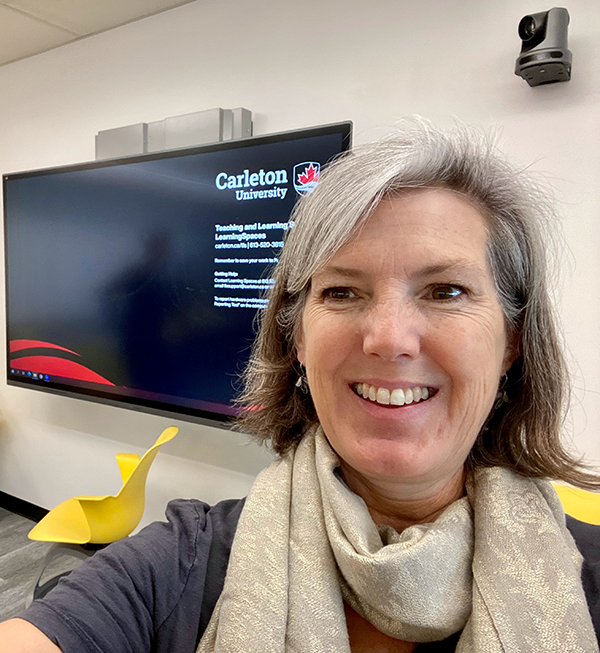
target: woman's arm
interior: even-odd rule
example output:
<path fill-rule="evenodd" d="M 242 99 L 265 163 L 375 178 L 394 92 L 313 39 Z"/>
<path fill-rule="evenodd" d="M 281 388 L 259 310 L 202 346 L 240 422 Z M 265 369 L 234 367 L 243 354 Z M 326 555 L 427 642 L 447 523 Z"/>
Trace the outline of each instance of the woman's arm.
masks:
<path fill-rule="evenodd" d="M 61 649 L 53 643 L 37 628 L 28 622 L 18 618 L 16 618 L 0 623 L 0 653 L 60 653 Z"/>
<path fill-rule="evenodd" d="M 176 500 L 167 507 L 168 522 L 157 522 L 147 527 L 137 535 L 122 540 L 98 552 L 67 576 L 44 598 L 36 601 L 15 621 L 0 625 L 0 653 L 125 653 L 131 651 L 138 653 L 179 651 L 193 653 L 197 647 L 199 635 L 206 626 L 222 588 L 230 549 L 243 501 L 225 501 L 212 508 L 201 502 L 193 500 Z"/>

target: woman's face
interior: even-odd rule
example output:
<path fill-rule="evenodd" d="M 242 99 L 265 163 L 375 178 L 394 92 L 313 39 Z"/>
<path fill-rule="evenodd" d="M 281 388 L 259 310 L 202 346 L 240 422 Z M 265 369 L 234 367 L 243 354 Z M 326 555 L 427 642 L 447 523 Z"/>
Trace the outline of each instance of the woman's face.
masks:
<path fill-rule="evenodd" d="M 304 364 L 317 414 L 330 443 L 347 467 L 368 480 L 400 479 L 428 485 L 445 484 L 458 474 L 494 402 L 500 379 L 514 358 L 508 344 L 502 310 L 496 294 L 486 254 L 487 231 L 484 217 L 471 203 L 452 191 L 438 189 L 418 191 L 382 202 L 357 237 L 341 248 L 314 276 L 296 340 L 298 359 Z"/>

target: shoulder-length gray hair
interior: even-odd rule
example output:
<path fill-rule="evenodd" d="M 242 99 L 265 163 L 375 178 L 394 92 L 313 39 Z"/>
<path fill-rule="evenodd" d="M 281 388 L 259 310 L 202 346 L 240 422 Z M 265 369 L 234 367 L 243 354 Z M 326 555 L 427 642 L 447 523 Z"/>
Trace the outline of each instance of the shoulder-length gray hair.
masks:
<path fill-rule="evenodd" d="M 542 192 L 525 174 L 508 164 L 496 151 L 492 141 L 475 130 L 461 126 L 446 132 L 421 122 L 416 127 L 378 142 L 357 148 L 336 160 L 325 170 L 315 191 L 298 202 L 291 218 L 296 224 L 288 233 L 276 270 L 268 307 L 262 312 L 259 331 L 250 361 L 243 375 L 244 389 L 239 398 L 242 413 L 238 427 L 270 445 L 280 455 L 294 446 L 317 417 L 312 398 L 295 387 L 300 373 L 294 342 L 313 274 L 362 228 L 382 199 L 415 189 L 444 188 L 463 194 L 478 206 L 487 221 L 489 261 L 509 334 L 518 341 L 518 356 L 507 374 L 504 390 L 510 401 L 496 403 L 474 445 L 468 462 L 473 465 L 508 467 L 525 476 L 560 479 L 582 487 L 599 489 L 600 481 L 566 451 L 560 437 L 569 391 L 568 377 L 547 287 L 546 250 L 543 235 L 553 214 Z"/>

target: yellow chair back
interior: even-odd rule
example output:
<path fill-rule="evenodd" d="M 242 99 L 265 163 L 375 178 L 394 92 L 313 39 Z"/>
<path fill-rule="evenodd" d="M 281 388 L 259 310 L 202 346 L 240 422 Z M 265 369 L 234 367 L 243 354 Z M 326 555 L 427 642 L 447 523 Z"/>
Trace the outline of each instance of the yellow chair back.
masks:
<path fill-rule="evenodd" d="M 30 532 L 28 536 L 31 540 L 79 544 L 95 543 L 100 544 L 110 543 L 129 535 L 141 520 L 145 506 L 145 485 L 149 469 L 162 445 L 174 438 L 178 431 L 177 427 L 169 427 L 162 433 L 154 444 L 141 459 L 138 454 L 117 453 L 117 460 L 123 481 L 123 485 L 117 496 L 78 496 L 61 503 L 49 512 Z"/>
<path fill-rule="evenodd" d="M 578 520 L 592 524 L 600 525 L 600 494 L 591 492 L 581 489 L 568 486 L 555 484 L 554 487 L 561 501 L 565 513 Z"/>

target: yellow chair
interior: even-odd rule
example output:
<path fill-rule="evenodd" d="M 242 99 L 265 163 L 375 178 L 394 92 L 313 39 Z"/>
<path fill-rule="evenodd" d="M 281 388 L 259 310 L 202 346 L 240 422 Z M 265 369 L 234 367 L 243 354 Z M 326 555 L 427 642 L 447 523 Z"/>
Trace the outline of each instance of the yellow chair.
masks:
<path fill-rule="evenodd" d="M 176 427 L 166 428 L 151 448 L 140 458 L 139 454 L 121 453 L 116 456 L 123 481 L 123 486 L 116 496 L 89 496 L 83 495 L 68 499 L 54 508 L 29 532 L 28 537 L 33 540 L 55 543 L 55 547 L 51 548 L 47 554 L 33 588 L 29 593 L 27 605 L 35 598 L 39 598 L 52 588 L 48 584 L 55 585 L 54 579 L 44 584 L 45 592 L 39 585 L 40 580 L 51 559 L 58 557 L 69 551 L 69 555 L 81 558 L 89 557 L 97 550 L 108 544 L 128 536 L 140 522 L 145 508 L 145 485 L 149 469 L 161 446 L 175 437 L 178 431 Z"/>
<path fill-rule="evenodd" d="M 561 501 L 565 513 L 580 521 L 596 525 L 600 525 L 600 494 L 568 486 L 555 484 L 554 487 Z"/>

